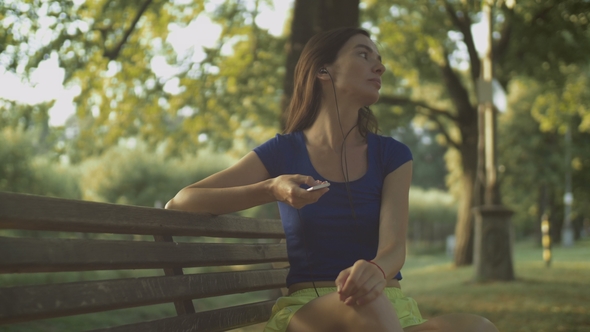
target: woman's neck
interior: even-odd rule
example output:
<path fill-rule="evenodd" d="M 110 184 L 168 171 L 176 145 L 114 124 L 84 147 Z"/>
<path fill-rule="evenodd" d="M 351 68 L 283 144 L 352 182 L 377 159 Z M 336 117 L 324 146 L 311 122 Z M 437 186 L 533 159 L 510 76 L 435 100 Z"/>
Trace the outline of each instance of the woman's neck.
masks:
<path fill-rule="evenodd" d="M 328 146 L 335 151 L 340 151 L 344 137 L 346 137 L 346 142 L 347 146 L 351 146 L 364 143 L 364 139 L 361 135 L 357 124 L 359 107 L 347 105 L 340 100 L 337 108 L 334 101 L 331 102 L 323 100 L 319 110 L 318 115 L 312 126 L 304 131 L 309 144 L 316 145 Z"/>

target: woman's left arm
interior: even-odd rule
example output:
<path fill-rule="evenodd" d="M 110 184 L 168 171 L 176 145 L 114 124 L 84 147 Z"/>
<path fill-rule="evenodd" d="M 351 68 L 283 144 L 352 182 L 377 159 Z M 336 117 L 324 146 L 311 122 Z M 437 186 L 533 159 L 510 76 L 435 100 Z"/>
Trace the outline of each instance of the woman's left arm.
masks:
<path fill-rule="evenodd" d="M 406 238 L 408 225 L 409 191 L 412 175 L 412 161 L 408 161 L 397 169 L 386 176 L 382 191 L 379 232 L 379 243 L 376 257 L 372 260 L 374 264 L 361 260 L 357 261 L 353 266 L 341 272 L 336 281 L 341 300 L 350 305 L 355 304 L 362 304 L 370 302 L 380 294 L 386 286 L 386 282 L 394 277 L 401 269 L 405 261 L 406 251 Z"/>
<path fill-rule="evenodd" d="M 377 254 L 373 261 L 376 264 L 385 272 L 387 280 L 393 278 L 401 269 L 405 262 L 406 254 L 406 241 L 408 225 L 409 211 L 409 191 L 412 175 L 412 160 L 401 166 L 385 178 L 383 189 L 380 216 L 379 241 Z"/>

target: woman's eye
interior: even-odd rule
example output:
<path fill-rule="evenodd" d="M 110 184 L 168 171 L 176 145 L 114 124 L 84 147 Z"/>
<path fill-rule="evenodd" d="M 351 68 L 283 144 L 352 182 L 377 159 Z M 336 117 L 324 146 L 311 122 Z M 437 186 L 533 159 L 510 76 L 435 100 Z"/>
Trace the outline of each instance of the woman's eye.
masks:
<path fill-rule="evenodd" d="M 366 52 L 361 52 L 360 55 L 364 58 L 366 58 L 364 59 L 368 58 L 368 53 Z"/>

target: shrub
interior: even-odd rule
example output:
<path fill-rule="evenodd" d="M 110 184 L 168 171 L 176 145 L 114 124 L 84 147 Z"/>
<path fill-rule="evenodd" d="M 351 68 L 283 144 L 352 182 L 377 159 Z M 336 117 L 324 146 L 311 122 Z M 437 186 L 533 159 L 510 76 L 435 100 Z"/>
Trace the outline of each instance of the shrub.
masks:
<path fill-rule="evenodd" d="M 78 185 L 78 174 L 75 167 L 61 164 L 52 160 L 48 154 L 36 155 L 34 144 L 34 139 L 31 133 L 22 130 L 10 128 L 4 128 L 0 133 L 0 179 L 0 190 L 14 192 L 75 199 L 81 197 L 81 191 Z"/>

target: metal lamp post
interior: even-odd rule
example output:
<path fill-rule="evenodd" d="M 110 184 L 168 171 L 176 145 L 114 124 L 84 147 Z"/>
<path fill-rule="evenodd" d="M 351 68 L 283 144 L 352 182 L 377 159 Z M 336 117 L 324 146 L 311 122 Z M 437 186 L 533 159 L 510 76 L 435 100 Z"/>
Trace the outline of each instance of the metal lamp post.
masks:
<path fill-rule="evenodd" d="M 479 109 L 478 107 L 480 150 L 478 154 L 478 161 L 480 167 L 485 165 L 485 174 L 484 179 L 485 183 L 484 204 L 474 208 L 475 222 L 474 263 L 476 270 L 475 279 L 479 281 L 497 280 L 504 281 L 514 280 L 514 273 L 512 259 L 512 234 L 510 220 L 512 212 L 501 204 L 497 179 L 496 140 L 496 110 L 494 109 L 492 83 L 493 78 L 492 53 L 493 0 L 483 0 L 483 11 L 487 21 L 489 31 L 486 37 L 488 46 L 486 53 L 482 60 L 482 73 L 478 86 Z"/>

